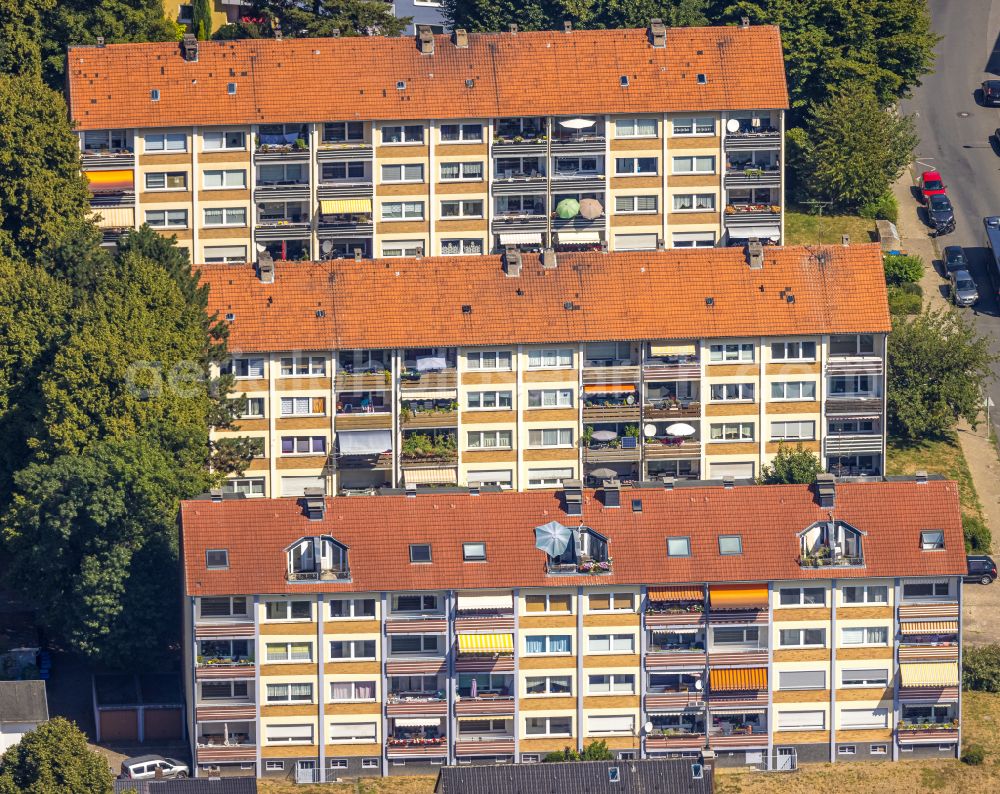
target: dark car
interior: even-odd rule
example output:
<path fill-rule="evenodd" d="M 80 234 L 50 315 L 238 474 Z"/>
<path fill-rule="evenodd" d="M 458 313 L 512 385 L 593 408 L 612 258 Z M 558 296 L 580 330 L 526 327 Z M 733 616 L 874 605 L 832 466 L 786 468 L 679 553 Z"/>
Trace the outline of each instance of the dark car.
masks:
<path fill-rule="evenodd" d="M 968 573 L 963 577 L 963 581 L 967 583 L 979 583 L 985 585 L 991 584 L 997 577 L 997 566 L 993 559 L 987 555 L 968 555 L 967 559 Z"/>
<path fill-rule="evenodd" d="M 957 245 L 946 246 L 943 250 L 943 259 L 946 272 L 949 273 L 961 270 L 969 270 L 968 262 L 962 247 Z"/>
<path fill-rule="evenodd" d="M 982 98 L 984 106 L 1000 106 L 1000 80 L 987 80 L 982 83 Z"/>
<path fill-rule="evenodd" d="M 948 233 L 955 230 L 955 219 L 954 210 L 949 198 L 943 194 L 936 194 L 929 197 L 928 201 L 927 210 L 929 225 L 933 227 L 937 235 Z"/>

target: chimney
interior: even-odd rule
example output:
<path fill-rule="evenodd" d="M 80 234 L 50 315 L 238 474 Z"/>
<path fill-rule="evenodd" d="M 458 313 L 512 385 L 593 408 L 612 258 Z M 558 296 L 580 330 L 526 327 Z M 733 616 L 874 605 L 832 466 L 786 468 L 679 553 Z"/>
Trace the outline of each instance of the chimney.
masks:
<path fill-rule="evenodd" d="M 661 18 L 651 18 L 649 30 L 651 43 L 654 48 L 666 48 L 666 28 Z"/>
<path fill-rule="evenodd" d="M 513 35 L 517 34 L 519 29 L 518 25 L 512 22 L 509 26 L 509 33 Z"/>
<path fill-rule="evenodd" d="M 620 482 L 615 478 L 603 481 L 603 503 L 605 508 L 620 508 L 621 504 L 620 499 Z"/>
<path fill-rule="evenodd" d="M 742 29 L 746 29 L 750 27 L 750 21 L 749 17 L 743 16 L 745 17 L 741 17 L 740 26 Z"/>
<path fill-rule="evenodd" d="M 928 474 L 926 470 L 917 470 L 915 473 L 915 482 L 918 484 L 926 484 L 928 481 Z"/>
<path fill-rule="evenodd" d="M 305 488 L 303 492 L 303 498 L 301 502 L 304 509 L 304 513 L 308 520 L 313 521 L 322 521 L 325 515 L 325 492 L 323 488 Z"/>
<path fill-rule="evenodd" d="M 466 29 L 456 29 L 453 33 L 453 39 L 454 45 L 458 48 L 468 48 L 469 44 L 468 35 Z"/>
<path fill-rule="evenodd" d="M 210 498 L 213 503 L 218 503 L 223 501 L 223 492 L 221 488 L 210 489 Z"/>
<path fill-rule="evenodd" d="M 419 48 L 422 55 L 433 55 L 434 51 L 434 38 L 430 25 L 416 25 Z"/>
<path fill-rule="evenodd" d="M 850 236 L 846 234 L 842 234 L 842 245 L 846 247 L 850 245 Z"/>
<path fill-rule="evenodd" d="M 553 248 L 548 247 L 543 250 L 541 262 L 543 269 L 555 269 L 557 266 L 557 259 L 556 254 Z"/>
<path fill-rule="evenodd" d="M 362 257 L 362 248 L 357 247 L 353 249 L 354 259 L 356 262 L 361 261 Z"/>
<path fill-rule="evenodd" d="M 582 516 L 582 508 L 583 488 L 581 480 L 572 480 L 568 479 L 563 481 L 565 507 L 565 511 L 568 516 Z"/>
<path fill-rule="evenodd" d="M 815 483 L 817 500 L 820 507 L 825 508 L 834 508 L 835 502 L 836 481 L 834 475 L 829 473 L 821 473 L 817 475 Z"/>
<path fill-rule="evenodd" d="M 198 62 L 199 43 L 195 35 L 188 33 L 183 36 L 180 45 L 183 59 L 188 62 Z"/>
<path fill-rule="evenodd" d="M 405 482 L 404 486 L 405 490 L 405 496 L 409 498 L 416 498 L 417 492 L 417 488 L 415 483 Z"/>
<path fill-rule="evenodd" d="M 282 31 L 280 22 L 275 22 L 273 27 L 274 37 L 277 41 L 282 39 Z"/>
<path fill-rule="evenodd" d="M 723 478 L 723 487 L 726 489 L 732 489 L 735 484 L 735 478 L 731 475 L 725 475 Z"/>
<path fill-rule="evenodd" d="M 258 275 L 262 283 L 270 284 L 274 282 L 275 268 L 272 256 L 266 251 L 259 253 L 258 262 Z"/>
<path fill-rule="evenodd" d="M 568 34 L 572 32 L 573 26 L 571 21 L 567 20 L 564 23 L 564 33 Z"/>
<path fill-rule="evenodd" d="M 762 269 L 764 265 L 764 258 L 763 247 L 758 238 L 751 238 L 747 244 L 747 258 L 750 269 Z"/>
<path fill-rule="evenodd" d="M 505 246 L 503 257 L 503 265 L 505 273 L 509 277 L 520 277 L 521 273 L 522 261 L 521 253 L 517 247 L 512 245 Z"/>
<path fill-rule="evenodd" d="M 668 475 L 663 477 L 663 481 L 664 489 L 669 491 L 674 489 L 675 483 L 675 478 Z"/>
<path fill-rule="evenodd" d="M 99 35 L 96 39 L 96 43 L 98 48 L 104 48 L 105 46 L 105 37 Z"/>

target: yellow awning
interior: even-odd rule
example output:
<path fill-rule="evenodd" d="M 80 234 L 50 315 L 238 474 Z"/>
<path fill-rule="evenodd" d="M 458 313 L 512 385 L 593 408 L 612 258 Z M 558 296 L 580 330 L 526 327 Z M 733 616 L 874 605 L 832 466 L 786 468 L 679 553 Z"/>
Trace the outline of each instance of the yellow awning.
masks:
<path fill-rule="evenodd" d="M 585 393 L 606 393 L 635 392 L 635 385 L 631 384 L 589 384 L 584 386 Z"/>
<path fill-rule="evenodd" d="M 739 669 L 711 669 L 709 675 L 710 689 L 715 692 L 726 691 L 767 690 L 767 668 L 741 668 Z"/>
<path fill-rule="evenodd" d="M 711 585 L 709 589 L 711 608 L 716 609 L 766 609 L 768 605 L 768 590 L 766 586 L 741 585 Z"/>
<path fill-rule="evenodd" d="M 101 207 L 94 210 L 92 217 L 96 218 L 100 216 L 97 222 L 98 227 L 102 229 L 131 228 L 135 226 L 135 211 L 133 207 Z"/>
<path fill-rule="evenodd" d="M 703 588 L 696 586 L 679 586 L 677 587 L 665 587 L 649 588 L 647 594 L 650 601 L 665 602 L 703 601 Z"/>
<path fill-rule="evenodd" d="M 957 621 L 928 621 L 904 623 L 900 624 L 900 630 L 903 635 L 917 635 L 930 634 L 935 635 L 958 634 L 958 622 Z"/>
<path fill-rule="evenodd" d="M 959 675 L 957 663 L 947 662 L 943 663 L 905 663 L 900 665 L 901 677 L 901 686 L 906 687 L 950 687 L 959 685 Z"/>
<path fill-rule="evenodd" d="M 371 213 L 372 209 L 372 203 L 371 199 L 347 199 L 325 200 L 320 201 L 321 214 L 360 214 Z"/>
<path fill-rule="evenodd" d="M 459 653 L 468 653 L 495 654 L 502 653 L 513 653 L 514 649 L 513 642 L 513 635 L 509 633 L 502 633 L 498 634 L 458 634 Z"/>
<path fill-rule="evenodd" d="M 693 355 L 697 352 L 694 342 L 688 343 L 650 343 L 650 355 L 655 358 L 659 358 L 674 355 Z"/>
<path fill-rule="evenodd" d="M 407 485 L 426 484 L 432 484 L 437 485 L 441 484 L 452 485 L 457 484 L 457 472 L 455 468 L 426 468 L 424 469 L 404 469 L 403 474 L 404 480 Z"/>

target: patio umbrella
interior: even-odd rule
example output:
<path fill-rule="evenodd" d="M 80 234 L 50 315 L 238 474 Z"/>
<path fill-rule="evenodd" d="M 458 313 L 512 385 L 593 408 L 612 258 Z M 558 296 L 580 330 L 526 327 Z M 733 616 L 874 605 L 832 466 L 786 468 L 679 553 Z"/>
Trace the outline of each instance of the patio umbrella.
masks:
<path fill-rule="evenodd" d="M 590 472 L 590 476 L 596 479 L 606 480 L 607 479 L 613 479 L 617 476 L 617 472 L 608 468 L 599 468 Z"/>
<path fill-rule="evenodd" d="M 579 130 L 586 129 L 595 125 L 597 120 L 581 118 L 572 118 L 570 119 L 565 119 L 558 122 L 560 126 L 569 129 Z"/>
<path fill-rule="evenodd" d="M 653 438 L 656 434 L 656 426 L 653 424 L 645 424 L 643 429 L 644 435 L 648 438 Z"/>
<path fill-rule="evenodd" d="M 684 437 L 693 436 L 696 432 L 696 428 L 686 423 L 675 423 L 670 425 L 666 429 L 666 433 L 671 436 Z"/>
<path fill-rule="evenodd" d="M 554 520 L 535 528 L 536 548 L 546 552 L 549 556 L 556 557 L 563 553 L 569 544 L 573 531 Z"/>
<path fill-rule="evenodd" d="M 595 199 L 588 198 L 581 201 L 579 205 L 579 214 L 584 218 L 592 220 L 600 217 L 604 210 L 600 202 Z"/>
<path fill-rule="evenodd" d="M 592 438 L 597 441 L 610 441 L 615 439 L 619 436 L 615 431 L 609 430 L 601 430 L 593 433 Z"/>
<path fill-rule="evenodd" d="M 570 219 L 576 217 L 580 211 L 580 202 L 575 199 L 570 198 L 560 201 L 556 207 L 556 213 L 560 219 Z"/>
<path fill-rule="evenodd" d="M 471 683 L 470 692 L 471 698 L 475 699 L 478 694 L 478 689 L 477 680 L 474 676 Z"/>

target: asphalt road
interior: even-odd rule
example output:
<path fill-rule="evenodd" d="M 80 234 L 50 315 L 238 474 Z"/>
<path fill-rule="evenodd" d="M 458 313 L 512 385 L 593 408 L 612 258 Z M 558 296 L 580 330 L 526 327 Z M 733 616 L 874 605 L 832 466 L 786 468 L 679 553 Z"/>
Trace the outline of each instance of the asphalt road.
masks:
<path fill-rule="evenodd" d="M 1000 357 L 1000 307 L 984 270 L 988 252 L 981 218 L 988 215 L 1000 215 L 1000 144 L 992 136 L 1000 125 L 1000 108 L 987 108 L 979 104 L 977 90 L 984 79 L 1000 77 L 1000 0 L 929 0 L 935 32 L 943 37 L 936 49 L 935 73 L 927 76 L 912 98 L 901 103 L 902 112 L 915 115 L 920 142 L 917 151 L 917 170 L 941 170 L 956 212 L 956 231 L 939 239 L 938 245 L 960 244 L 966 248 L 982 298 L 975 310 L 962 310 L 973 313 L 979 332 L 991 338 L 993 352 Z M 1000 430 L 1000 368 L 999 364 L 995 369 L 996 378 L 989 389 L 994 405 L 991 421 Z M 900 213 L 918 211 L 916 199 L 910 207 L 900 206 Z"/>

